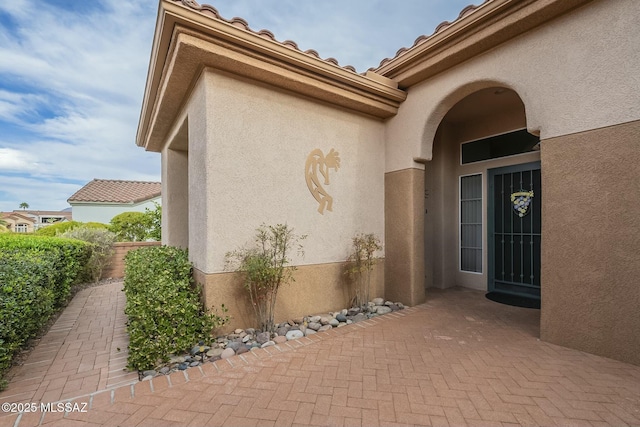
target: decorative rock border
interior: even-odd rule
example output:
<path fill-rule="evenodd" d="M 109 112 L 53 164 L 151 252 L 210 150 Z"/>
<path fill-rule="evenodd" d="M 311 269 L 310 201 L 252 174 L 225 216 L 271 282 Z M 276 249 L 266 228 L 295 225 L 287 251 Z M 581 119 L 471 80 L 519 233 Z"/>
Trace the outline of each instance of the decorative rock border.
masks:
<path fill-rule="evenodd" d="M 355 307 L 325 314 L 301 317 L 278 324 L 274 333 L 256 331 L 254 328 L 242 329 L 237 329 L 232 333 L 225 336 L 218 337 L 210 347 L 201 343 L 194 345 L 189 353 L 170 356 L 169 363 L 158 370 L 147 370 L 139 373 L 140 380 L 147 381 L 159 375 L 169 375 L 177 371 L 181 371 L 208 363 L 228 359 L 233 356 L 241 356 L 246 353 L 252 353 L 258 350 L 267 348 L 310 337 L 349 325 L 355 324 L 404 309 L 404 304 L 397 302 L 385 301 L 381 298 L 376 298 L 362 307 Z"/>

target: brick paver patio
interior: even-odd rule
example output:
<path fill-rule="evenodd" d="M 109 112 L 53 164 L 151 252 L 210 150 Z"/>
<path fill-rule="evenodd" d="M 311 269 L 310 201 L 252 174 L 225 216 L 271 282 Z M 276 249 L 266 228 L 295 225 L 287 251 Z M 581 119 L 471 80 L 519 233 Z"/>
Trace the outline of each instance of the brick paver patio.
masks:
<path fill-rule="evenodd" d="M 77 293 L 49 331 L 41 340 L 29 356 L 24 365 L 14 368 L 10 373 L 11 380 L 8 389 L 0 393 L 0 402 L 54 402 L 138 381 L 138 374 L 124 371 L 126 365 L 128 338 L 125 328 L 126 318 L 124 314 L 125 297 L 122 291 L 122 281 L 84 289 Z"/>
<path fill-rule="evenodd" d="M 127 386 L 84 394 L 78 389 L 77 398 L 66 401 L 81 410 L 86 403 L 86 412 L 27 413 L 1 417 L 0 426 L 78 426 L 109 425 L 132 426 L 287 426 L 292 425 L 343 426 L 409 425 L 494 426 L 607 426 L 640 426 L 640 367 L 538 341 L 539 311 L 505 306 L 486 300 L 481 292 L 454 289 L 445 291 L 430 291 L 427 303 L 406 310 L 280 345 Z"/>

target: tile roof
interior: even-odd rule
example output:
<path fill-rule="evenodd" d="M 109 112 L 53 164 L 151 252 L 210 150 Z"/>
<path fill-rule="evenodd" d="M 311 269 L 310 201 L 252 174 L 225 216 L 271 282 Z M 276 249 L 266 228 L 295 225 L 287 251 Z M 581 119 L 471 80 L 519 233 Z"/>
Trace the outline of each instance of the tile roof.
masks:
<path fill-rule="evenodd" d="M 293 40 L 286 40 L 281 42 L 276 39 L 273 33 L 268 30 L 264 29 L 257 31 L 252 30 L 244 19 L 237 17 L 228 20 L 221 16 L 215 7 L 208 4 L 201 5 L 194 0 L 169 0 L 181 4 L 210 17 L 227 23 L 267 39 L 294 50 L 322 60 L 357 74 L 357 70 L 352 65 L 340 66 L 338 61 L 333 57 L 322 59 L 317 51 L 310 49 L 303 52 Z"/>
<path fill-rule="evenodd" d="M 130 181 L 122 180 L 114 180 L 94 179 L 79 190 L 68 199 L 68 203 L 75 202 L 112 203 L 136 203 L 151 199 L 160 196 L 161 192 L 161 182 L 155 182 Z"/>
<path fill-rule="evenodd" d="M 466 16 L 472 13 L 483 5 L 494 0 L 484 0 L 478 5 L 474 5 L 472 4 L 467 6 L 461 10 L 457 18 L 452 21 L 444 21 L 437 25 L 434 31 L 430 36 L 422 35 L 417 38 L 412 46 L 408 48 L 407 47 L 403 47 L 398 50 L 393 58 L 384 58 L 377 67 L 370 68 L 370 71 L 374 71 L 374 72 L 389 62 L 401 56 L 417 46 L 427 41 L 446 28 L 457 22 Z"/>
<path fill-rule="evenodd" d="M 322 59 L 316 50 L 310 49 L 303 52 L 294 41 L 288 40 L 280 42 L 276 40 L 273 33 L 265 29 L 257 31 L 252 30 L 243 18 L 235 17 L 230 20 L 226 19 L 220 15 L 216 8 L 208 4 L 200 4 L 194 0 L 169 0 L 178 3 L 207 16 L 228 23 L 262 37 L 268 39 L 299 52 L 301 52 L 355 73 L 358 71 L 352 65 L 340 66 L 336 58 L 330 58 Z M 446 28 L 473 12 L 481 6 L 494 0 L 485 0 L 478 6 L 472 4 L 466 7 L 460 12 L 458 17 L 453 22 L 445 21 L 441 22 L 430 36 L 423 35 L 417 38 L 412 47 L 408 48 L 404 47 L 398 50 L 396 54 L 393 58 L 387 58 L 382 60 L 378 67 L 373 67 L 368 70 L 375 71 L 385 64 L 402 55 L 413 48 L 421 44 Z"/>

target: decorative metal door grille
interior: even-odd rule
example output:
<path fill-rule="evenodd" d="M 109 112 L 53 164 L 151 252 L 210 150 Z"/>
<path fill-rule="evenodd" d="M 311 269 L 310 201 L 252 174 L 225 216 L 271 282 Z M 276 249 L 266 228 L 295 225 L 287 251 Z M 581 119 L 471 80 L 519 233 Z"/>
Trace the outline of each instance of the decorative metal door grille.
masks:
<path fill-rule="evenodd" d="M 540 298 L 541 201 L 542 203 L 540 162 L 489 170 L 489 212 L 488 231 L 489 261 L 489 290 L 531 297 Z"/>

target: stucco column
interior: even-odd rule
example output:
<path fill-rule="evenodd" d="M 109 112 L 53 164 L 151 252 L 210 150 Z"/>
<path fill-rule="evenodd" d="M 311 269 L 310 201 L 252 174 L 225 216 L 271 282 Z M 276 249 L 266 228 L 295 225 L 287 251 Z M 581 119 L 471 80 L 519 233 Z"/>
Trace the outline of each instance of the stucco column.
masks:
<path fill-rule="evenodd" d="M 424 241 L 424 170 L 410 168 L 385 174 L 385 295 L 388 300 L 399 301 L 409 305 L 415 305 L 424 302 L 425 298 Z"/>
<path fill-rule="evenodd" d="M 162 240 L 163 244 L 177 247 L 188 248 L 189 244 L 189 234 L 188 205 L 189 201 L 188 190 L 188 153 L 185 151 L 176 151 L 165 147 L 162 153 L 162 204 L 163 208 L 162 223 Z"/>
<path fill-rule="evenodd" d="M 205 273 L 213 272 L 211 257 L 211 247 L 214 242 L 214 216 L 211 212 L 213 208 L 211 195 L 215 190 L 211 169 L 214 147 L 214 143 L 211 139 L 214 123 L 209 123 L 208 116 L 210 109 L 206 81 L 206 74 L 203 74 L 194 88 L 187 111 L 188 135 L 188 232 L 189 256 L 195 268 Z"/>

